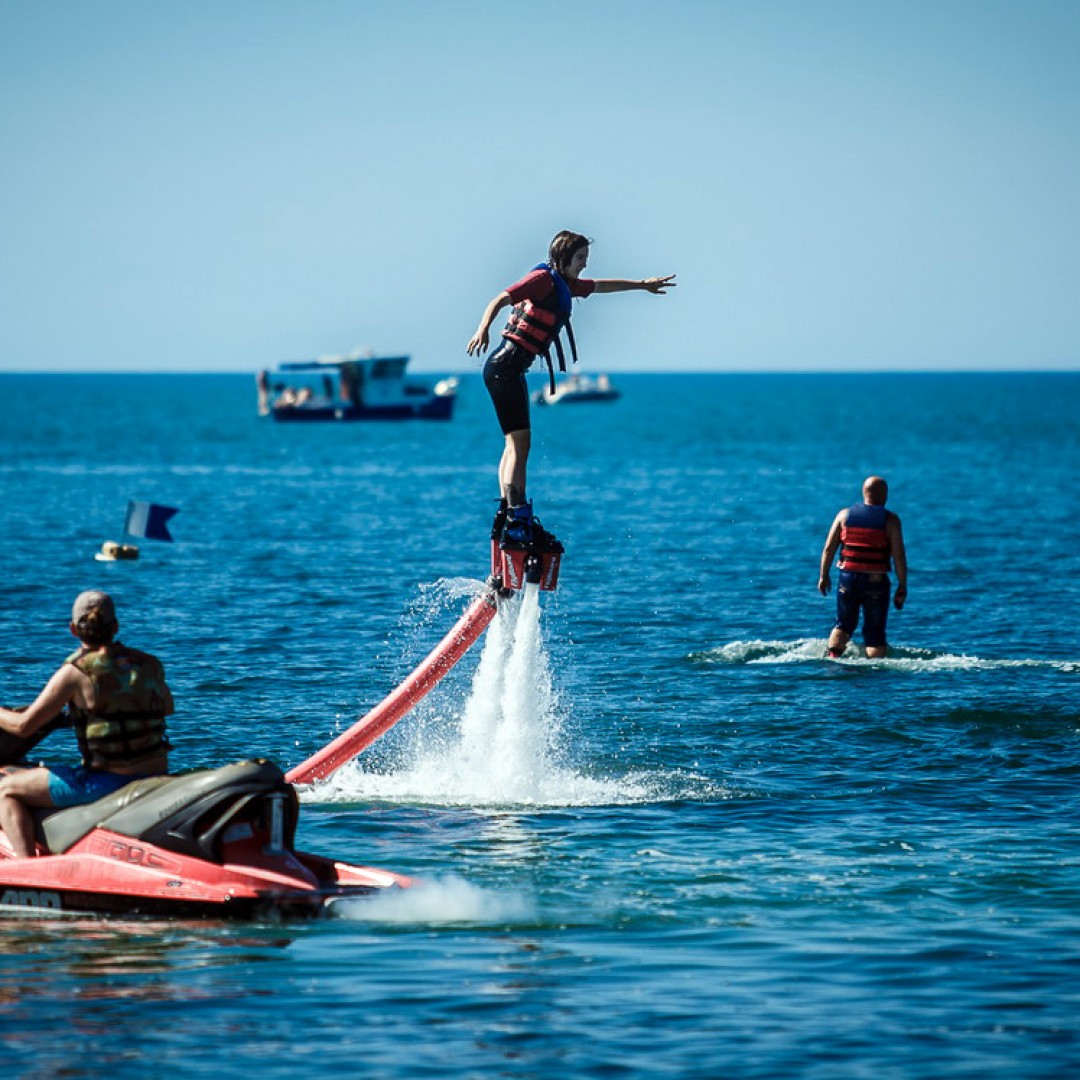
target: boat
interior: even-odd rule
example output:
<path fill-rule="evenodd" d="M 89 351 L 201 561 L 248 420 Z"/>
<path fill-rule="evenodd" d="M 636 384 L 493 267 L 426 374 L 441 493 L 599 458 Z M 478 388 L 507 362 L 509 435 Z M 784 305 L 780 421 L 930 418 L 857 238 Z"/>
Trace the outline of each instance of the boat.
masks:
<path fill-rule="evenodd" d="M 533 393 L 532 398 L 533 402 L 539 405 L 547 405 L 615 401 L 622 395 L 611 383 L 610 378 L 604 374 L 593 377 L 575 374 L 567 378 L 553 391 L 548 387 Z"/>
<path fill-rule="evenodd" d="M 343 863 L 294 849 L 294 837 L 300 809 L 296 791 L 275 763 L 255 758 L 214 769 L 137 780 L 93 803 L 64 809 L 34 811 L 39 855 L 34 858 L 16 858 L 7 837 L 0 831 L 0 915 L 64 916 L 94 914 L 245 919 L 321 915 L 343 902 L 409 887 L 412 879 L 388 871 Z"/>
<path fill-rule="evenodd" d="M 411 357 L 365 355 L 358 351 L 352 354 L 279 364 L 275 371 L 263 370 L 257 376 L 258 412 L 281 422 L 429 419 L 446 421 L 451 418 L 458 387 L 457 377 L 442 378 L 434 386 L 407 378 L 406 371 Z"/>

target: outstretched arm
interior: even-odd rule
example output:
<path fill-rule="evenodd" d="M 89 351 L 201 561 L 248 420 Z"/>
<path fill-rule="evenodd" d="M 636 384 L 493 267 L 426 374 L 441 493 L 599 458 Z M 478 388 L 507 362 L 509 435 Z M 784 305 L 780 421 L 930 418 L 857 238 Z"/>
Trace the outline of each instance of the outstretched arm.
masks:
<path fill-rule="evenodd" d="M 665 294 L 668 288 L 673 288 L 677 286 L 675 279 L 676 274 L 639 280 L 621 279 L 596 279 L 594 293 L 609 293 L 625 291 L 643 290 L 655 294 Z"/>
<path fill-rule="evenodd" d="M 490 327 L 500 311 L 511 303 L 510 295 L 507 291 L 503 291 L 492 299 L 486 307 L 476 331 L 467 346 L 467 354 L 472 355 L 480 355 L 488 348 Z"/>
<path fill-rule="evenodd" d="M 23 738 L 28 737 L 59 714 L 66 705 L 74 698 L 78 685 L 80 674 L 72 665 L 65 664 L 50 679 L 35 701 L 22 712 L 0 707 L 0 729 Z"/>
<path fill-rule="evenodd" d="M 890 545 L 890 549 L 897 577 L 897 585 L 894 595 L 894 604 L 898 611 L 903 608 L 907 598 L 907 579 L 908 569 L 901 522 L 898 516 L 891 514 L 886 523 L 886 530 Z"/>
<path fill-rule="evenodd" d="M 821 556 L 818 589 L 822 595 L 827 595 L 831 587 L 830 572 L 832 563 L 841 541 L 841 531 L 846 519 L 846 510 L 842 510 L 837 515 L 828 534 Z"/>

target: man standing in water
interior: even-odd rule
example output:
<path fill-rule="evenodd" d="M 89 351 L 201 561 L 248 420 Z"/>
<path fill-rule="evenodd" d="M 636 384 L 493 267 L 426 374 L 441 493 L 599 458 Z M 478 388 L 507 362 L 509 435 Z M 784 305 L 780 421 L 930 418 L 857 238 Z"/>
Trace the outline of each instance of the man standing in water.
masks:
<path fill-rule="evenodd" d="M 884 658 L 887 654 L 886 625 L 891 584 L 889 576 L 890 562 L 895 568 L 897 583 L 894 600 L 897 610 L 902 609 L 907 597 L 907 564 L 901 522 L 897 515 L 885 509 L 889 486 L 883 478 L 871 475 L 864 482 L 862 488 L 863 501 L 838 512 L 828 534 L 821 557 L 818 590 L 826 596 L 830 588 L 830 570 L 836 551 L 840 549 L 837 620 L 828 641 L 828 655 L 833 658 L 841 657 L 858 624 L 860 609 L 863 616 L 863 637 L 868 658 Z"/>

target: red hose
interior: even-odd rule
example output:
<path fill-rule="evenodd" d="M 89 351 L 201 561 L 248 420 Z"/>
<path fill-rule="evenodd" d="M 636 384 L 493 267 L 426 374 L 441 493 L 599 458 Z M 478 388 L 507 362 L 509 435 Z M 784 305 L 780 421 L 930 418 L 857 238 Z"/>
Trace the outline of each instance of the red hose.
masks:
<path fill-rule="evenodd" d="M 311 757 L 288 772 L 285 779 L 292 783 L 307 783 L 326 778 L 361 752 L 402 718 L 450 671 L 491 622 L 497 611 L 497 597 L 489 591 L 474 600 L 448 634 L 402 684 L 355 724 Z"/>

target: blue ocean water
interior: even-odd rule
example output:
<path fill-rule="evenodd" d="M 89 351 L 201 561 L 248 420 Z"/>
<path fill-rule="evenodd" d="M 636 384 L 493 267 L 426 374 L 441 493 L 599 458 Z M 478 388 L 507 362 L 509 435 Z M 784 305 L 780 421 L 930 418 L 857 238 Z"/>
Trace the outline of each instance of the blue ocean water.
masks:
<path fill-rule="evenodd" d="M 5 1076 L 251 1075 L 778 1078 L 1070 1077 L 1080 1068 L 1080 562 L 1073 518 L 1080 449 L 1080 374 L 621 376 L 619 403 L 537 410 L 530 487 L 539 515 L 568 544 L 560 588 L 537 606 L 517 601 L 419 709 L 329 783 L 305 792 L 299 840 L 308 849 L 421 877 L 424 885 L 314 923 L 0 922 L 0 1042 Z M 28 701 L 71 648 L 66 612 L 80 589 L 102 586 L 117 597 L 124 640 L 163 656 L 179 707 L 171 727 L 178 770 L 259 754 L 292 766 L 390 692 L 456 620 L 484 576 L 500 438 L 478 377 L 466 376 L 453 422 L 289 427 L 258 420 L 247 376 L 0 376 L 0 476 L 6 552 L 0 628 L 0 702 Z M 908 607 L 890 617 L 890 658 L 821 660 L 834 604 L 816 593 L 818 555 L 831 520 L 870 472 L 887 476 L 912 565 Z M 174 545 L 146 542 L 138 563 L 97 564 L 92 554 L 121 531 L 128 498 L 175 505 Z M 60 735 L 42 747 L 50 760 L 72 761 L 71 745 Z"/>

